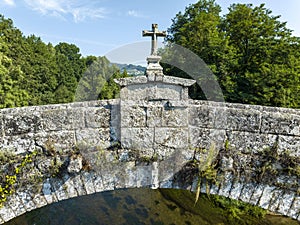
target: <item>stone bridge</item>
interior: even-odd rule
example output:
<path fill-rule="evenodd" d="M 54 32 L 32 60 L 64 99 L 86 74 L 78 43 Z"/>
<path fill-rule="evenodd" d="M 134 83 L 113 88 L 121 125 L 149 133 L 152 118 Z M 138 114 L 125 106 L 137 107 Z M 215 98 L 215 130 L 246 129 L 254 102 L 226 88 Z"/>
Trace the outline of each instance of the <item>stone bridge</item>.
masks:
<path fill-rule="evenodd" d="M 194 100 L 188 99 L 188 87 L 196 81 L 166 76 L 162 74 L 158 56 L 152 56 L 145 76 L 122 79 L 117 81 L 122 88 L 120 99 L 66 104 L 8 109 L 0 110 L 0 161 L 1 177 L 0 201 L 3 205 L 0 209 L 0 224 L 29 211 L 63 200 L 83 195 L 124 188 L 176 188 L 196 191 L 201 178 L 201 191 L 241 200 L 284 215 L 300 220 L 300 110 Z M 217 172 L 217 176 L 207 176 L 208 170 Z"/>

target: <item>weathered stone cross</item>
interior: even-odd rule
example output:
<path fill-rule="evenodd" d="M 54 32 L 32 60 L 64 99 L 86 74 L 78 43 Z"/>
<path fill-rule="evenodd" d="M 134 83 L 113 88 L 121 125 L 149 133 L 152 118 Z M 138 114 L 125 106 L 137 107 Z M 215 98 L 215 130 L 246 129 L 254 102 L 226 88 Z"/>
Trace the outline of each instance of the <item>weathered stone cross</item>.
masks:
<path fill-rule="evenodd" d="M 157 37 L 166 37 L 166 31 L 159 31 L 158 29 L 158 25 L 156 24 L 152 24 L 152 30 L 150 31 L 144 30 L 142 34 L 144 36 L 142 37 L 147 36 L 151 36 L 152 38 L 152 44 L 151 51 L 151 55 L 157 55 Z"/>

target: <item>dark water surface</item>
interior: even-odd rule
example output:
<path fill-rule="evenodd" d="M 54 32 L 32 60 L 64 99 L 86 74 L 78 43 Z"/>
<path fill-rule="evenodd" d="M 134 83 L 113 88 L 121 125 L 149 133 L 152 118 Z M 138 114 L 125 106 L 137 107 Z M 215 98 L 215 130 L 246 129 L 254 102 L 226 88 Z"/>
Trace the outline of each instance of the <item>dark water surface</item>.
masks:
<path fill-rule="evenodd" d="M 53 204 L 33 211 L 25 214 L 5 224 L 6 225 L 88 225 L 169 225 L 198 225 L 214 224 L 218 225 L 237 224 L 263 224 L 268 225 L 270 224 L 281 225 L 285 224 L 290 225 L 299 225 L 300 223 L 285 217 L 268 215 L 263 219 L 252 218 L 252 216 L 235 219 L 230 218 L 223 210 L 217 207 L 205 196 L 201 197 L 195 207 L 194 204 L 195 195 L 187 191 L 172 190 L 168 189 L 164 190 L 138 189 L 127 189 L 100 193 L 71 199 Z"/>

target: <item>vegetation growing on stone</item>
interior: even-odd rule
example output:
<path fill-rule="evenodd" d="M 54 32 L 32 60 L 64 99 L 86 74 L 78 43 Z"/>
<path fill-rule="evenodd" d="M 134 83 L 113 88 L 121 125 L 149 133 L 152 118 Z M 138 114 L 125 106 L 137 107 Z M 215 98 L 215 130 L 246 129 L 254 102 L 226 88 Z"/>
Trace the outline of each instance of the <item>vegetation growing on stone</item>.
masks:
<path fill-rule="evenodd" d="M 32 158 L 36 156 L 37 152 L 33 152 L 25 155 L 26 156 L 18 156 L 14 155 L 14 159 L 12 161 L 12 155 L 13 154 L 0 151 L 1 155 L 0 157 L 1 159 L 1 166 L 0 187 L 0 206 L 1 208 L 6 201 L 8 196 L 12 195 L 15 191 L 17 187 L 17 185 L 21 184 L 17 184 L 18 180 L 22 174 L 25 167 L 32 162 Z"/>
<path fill-rule="evenodd" d="M 210 148 L 207 153 L 205 149 L 197 150 L 202 152 L 202 156 L 204 156 L 203 152 L 204 154 L 205 152 L 205 157 L 200 156 L 200 160 L 195 160 L 195 163 L 198 168 L 198 175 L 197 179 L 198 179 L 196 191 L 195 204 L 196 204 L 199 198 L 200 193 L 201 189 L 201 184 L 204 180 L 205 181 L 206 189 L 208 196 L 210 192 L 209 187 L 211 184 L 216 183 L 217 179 L 216 158 L 218 154 L 218 152 L 216 149 L 215 143 L 213 142 L 210 147 Z"/>

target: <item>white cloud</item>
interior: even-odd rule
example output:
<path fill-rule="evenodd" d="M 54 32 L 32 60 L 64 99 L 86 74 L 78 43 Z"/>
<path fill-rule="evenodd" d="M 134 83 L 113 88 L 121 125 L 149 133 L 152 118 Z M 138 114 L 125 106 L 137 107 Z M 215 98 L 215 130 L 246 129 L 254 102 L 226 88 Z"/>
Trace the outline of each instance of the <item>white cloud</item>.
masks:
<path fill-rule="evenodd" d="M 15 4 L 14 0 L 3 0 L 3 3 L 10 6 L 14 6 Z"/>
<path fill-rule="evenodd" d="M 45 15 L 49 15 L 59 17 L 66 19 L 66 17 L 71 15 L 76 23 L 84 20 L 88 18 L 91 19 L 95 19 L 104 18 L 106 14 L 106 10 L 102 7 L 95 5 L 92 1 L 84 0 L 81 1 L 77 0 L 24 0 L 27 5 L 33 10 L 37 11 Z"/>
<path fill-rule="evenodd" d="M 129 10 L 127 13 L 128 16 L 140 18 L 146 18 L 146 16 L 141 14 L 141 13 L 135 10 Z"/>

